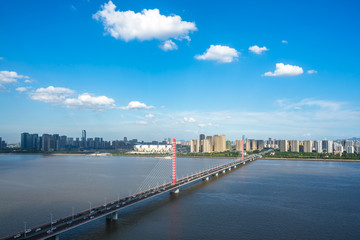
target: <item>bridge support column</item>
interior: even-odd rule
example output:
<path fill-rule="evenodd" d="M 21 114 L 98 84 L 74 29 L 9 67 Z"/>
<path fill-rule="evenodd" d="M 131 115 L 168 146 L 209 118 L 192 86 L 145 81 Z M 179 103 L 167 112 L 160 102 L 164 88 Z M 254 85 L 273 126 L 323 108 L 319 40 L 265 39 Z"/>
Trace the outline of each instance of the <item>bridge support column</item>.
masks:
<path fill-rule="evenodd" d="M 55 240 L 59 240 L 59 235 L 54 235 L 56 236 L 53 236 L 47 239 Z"/>
<path fill-rule="evenodd" d="M 218 173 L 216 173 L 215 176 L 218 176 Z"/>
<path fill-rule="evenodd" d="M 207 178 L 204 178 L 202 179 L 206 181 L 209 180 L 209 177 L 205 177 Z"/>
<path fill-rule="evenodd" d="M 169 193 L 174 194 L 178 194 L 179 192 L 179 188 L 173 190 Z"/>
<path fill-rule="evenodd" d="M 118 212 L 113 212 L 115 213 L 108 214 L 106 217 L 107 221 L 114 221 L 118 220 Z"/>
<path fill-rule="evenodd" d="M 225 171 L 227 170 L 223 170 L 223 173 L 227 172 Z"/>

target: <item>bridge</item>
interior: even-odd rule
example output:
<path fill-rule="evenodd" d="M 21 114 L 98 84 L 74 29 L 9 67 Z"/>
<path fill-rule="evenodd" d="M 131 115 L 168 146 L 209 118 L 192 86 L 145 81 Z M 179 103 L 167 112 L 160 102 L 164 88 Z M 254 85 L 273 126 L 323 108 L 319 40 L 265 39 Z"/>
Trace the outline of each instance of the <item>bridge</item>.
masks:
<path fill-rule="evenodd" d="M 3 240 L 14 239 L 27 239 L 31 240 L 40 239 L 59 239 L 59 234 L 63 233 L 98 219 L 104 217 L 109 221 L 113 221 L 118 219 L 118 212 L 122 209 L 168 192 L 176 194 L 178 193 L 180 188 L 202 180 L 207 180 L 212 177 L 214 177 L 255 160 L 262 157 L 262 155 L 273 150 L 269 150 L 258 154 L 251 155 L 245 158 L 244 157 L 244 152 L 241 159 L 237 159 L 231 162 L 208 169 L 180 179 L 176 179 L 176 140 L 173 139 L 172 175 L 172 182 L 157 186 L 117 200 L 105 203 L 102 205 L 91 208 L 56 220 L 51 219 L 51 221 L 42 225 L 16 233 L 10 236 L 3 238 Z"/>

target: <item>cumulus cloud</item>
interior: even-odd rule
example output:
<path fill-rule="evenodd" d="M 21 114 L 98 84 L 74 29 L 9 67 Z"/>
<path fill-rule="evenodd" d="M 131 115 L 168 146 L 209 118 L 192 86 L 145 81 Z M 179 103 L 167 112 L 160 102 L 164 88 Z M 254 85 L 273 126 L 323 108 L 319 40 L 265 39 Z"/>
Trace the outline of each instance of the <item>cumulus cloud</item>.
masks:
<path fill-rule="evenodd" d="M 315 70 L 309 70 L 308 69 L 307 74 L 314 74 L 319 73 Z"/>
<path fill-rule="evenodd" d="M 28 90 L 28 88 L 24 87 L 19 87 L 15 89 L 17 90 L 15 91 L 24 92 Z"/>
<path fill-rule="evenodd" d="M 83 93 L 85 94 L 81 94 L 76 98 L 69 98 L 65 99 L 64 104 L 69 107 L 82 107 L 92 109 L 102 109 L 115 107 L 114 103 L 114 99 L 104 96 L 92 96 L 88 93 Z"/>
<path fill-rule="evenodd" d="M 162 50 L 166 51 L 177 50 L 178 48 L 176 44 L 171 40 L 168 40 L 166 41 L 162 44 L 159 46 Z"/>
<path fill-rule="evenodd" d="M 151 109 L 155 107 L 153 106 L 148 106 L 144 103 L 142 103 L 138 101 L 132 101 L 127 105 L 128 106 L 120 107 L 120 109 L 127 110 L 132 110 L 147 109 Z"/>
<path fill-rule="evenodd" d="M 150 119 L 154 117 L 154 115 L 152 114 L 148 114 L 144 116 L 147 118 L 151 118 Z"/>
<path fill-rule="evenodd" d="M 302 68 L 298 66 L 294 66 L 289 64 L 285 65 L 282 63 L 277 63 L 276 66 L 276 68 L 274 72 L 268 72 L 264 73 L 264 76 L 294 76 L 298 75 L 303 74 L 303 70 Z"/>
<path fill-rule="evenodd" d="M 102 110 L 106 109 L 115 108 L 114 99 L 104 96 L 93 96 L 88 93 L 78 94 L 77 98 L 71 97 L 75 92 L 75 91 L 67 88 L 50 86 L 46 88 L 41 88 L 37 89 L 29 94 L 30 98 L 34 100 L 50 103 L 57 105 L 65 106 L 71 108 L 77 108 L 97 110 Z"/>
<path fill-rule="evenodd" d="M 184 122 L 192 123 L 197 121 L 192 117 L 184 117 L 183 119 L 183 123 Z"/>
<path fill-rule="evenodd" d="M 27 79 L 30 77 L 26 76 L 20 75 L 16 72 L 14 71 L 0 71 L 0 88 L 4 84 L 16 83 L 17 81 L 18 80 L 23 78 Z"/>
<path fill-rule="evenodd" d="M 28 83 L 32 83 L 32 81 L 28 79 L 27 79 L 23 82 Z"/>
<path fill-rule="evenodd" d="M 236 51 L 236 49 L 228 47 L 229 46 L 215 45 L 211 45 L 206 51 L 206 52 L 201 55 L 196 55 L 195 58 L 199 60 L 211 60 L 216 61 L 220 63 L 230 63 L 237 59 L 240 53 Z"/>
<path fill-rule="evenodd" d="M 289 43 L 288 42 L 287 40 L 282 40 L 281 42 L 285 44 Z"/>
<path fill-rule="evenodd" d="M 268 51 L 269 49 L 264 46 L 262 47 L 260 47 L 256 45 L 249 47 L 249 50 L 254 53 L 259 55 L 260 54 L 264 52 L 264 51 Z"/>
<path fill-rule="evenodd" d="M 183 21 L 181 17 L 177 15 L 173 15 L 169 16 L 161 15 L 159 9 L 145 9 L 140 12 L 136 13 L 133 11 L 124 11 L 116 10 L 116 5 L 111 1 L 102 5 L 100 10 L 92 16 L 93 18 L 103 23 L 106 32 L 116 39 L 121 39 L 127 42 L 133 40 L 137 39 L 141 41 L 154 39 L 163 40 L 174 39 L 178 40 L 185 39 L 190 40 L 189 33 L 197 30 L 194 22 Z M 173 51 L 175 46 L 169 42 L 165 43 L 167 45 L 162 47 L 171 47 Z"/>
<path fill-rule="evenodd" d="M 30 98 L 34 100 L 41 101 L 48 103 L 54 103 L 59 104 L 63 103 L 68 96 L 72 95 L 75 91 L 72 90 L 67 88 L 50 86 L 46 88 L 39 88 L 30 94 Z"/>

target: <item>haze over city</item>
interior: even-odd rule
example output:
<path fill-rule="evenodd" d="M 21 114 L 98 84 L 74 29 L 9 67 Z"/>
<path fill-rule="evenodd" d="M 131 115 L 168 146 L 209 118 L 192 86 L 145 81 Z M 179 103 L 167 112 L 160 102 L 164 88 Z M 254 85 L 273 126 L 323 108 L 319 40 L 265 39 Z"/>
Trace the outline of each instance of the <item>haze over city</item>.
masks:
<path fill-rule="evenodd" d="M 272 137 L 278 139 L 342 139 L 360 136 L 360 88 L 358 61 L 360 35 L 358 29 L 358 16 L 359 4 L 354 1 L 331 2 L 327 1 L 278 1 L 274 3 L 267 1 L 248 2 L 230 1 L 71 1 L 2 1 L 0 5 L 0 103 L 0 136 L 8 142 L 19 142 L 21 132 L 48 133 L 58 133 L 77 137 L 82 129 L 87 129 L 90 137 L 100 136 L 110 140 L 125 137 L 148 140 L 172 137 L 187 140 L 195 138 L 200 134 L 224 134 L 233 141 L 243 135 L 256 139 L 266 139 Z"/>

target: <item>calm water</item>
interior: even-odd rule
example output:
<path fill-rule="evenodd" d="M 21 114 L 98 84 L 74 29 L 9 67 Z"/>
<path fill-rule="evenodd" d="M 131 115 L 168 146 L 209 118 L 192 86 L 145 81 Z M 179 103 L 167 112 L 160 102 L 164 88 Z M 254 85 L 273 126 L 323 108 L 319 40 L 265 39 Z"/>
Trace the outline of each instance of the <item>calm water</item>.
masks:
<path fill-rule="evenodd" d="M 257 161 L 207 182 L 202 182 L 181 190 L 178 196 L 166 195 L 136 206 L 120 211 L 118 222 L 108 223 L 101 219 L 59 236 L 63 239 L 216 239 L 360 239 L 360 163 L 349 163 L 257 160 Z M 50 220 L 50 212 L 57 218 L 70 214 L 74 206 L 76 212 L 90 207 L 88 201 L 94 206 L 117 198 L 117 194 L 124 196 L 170 180 L 171 160 L 140 157 L 98 157 L 74 156 L 12 155 L 0 155 L 0 237 L 23 229 L 24 220 L 31 227 Z M 205 168 L 226 162 L 226 159 L 192 159 L 178 158 L 179 177 Z"/>

